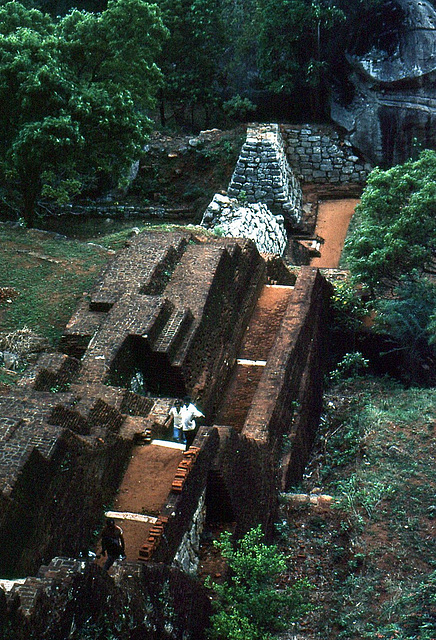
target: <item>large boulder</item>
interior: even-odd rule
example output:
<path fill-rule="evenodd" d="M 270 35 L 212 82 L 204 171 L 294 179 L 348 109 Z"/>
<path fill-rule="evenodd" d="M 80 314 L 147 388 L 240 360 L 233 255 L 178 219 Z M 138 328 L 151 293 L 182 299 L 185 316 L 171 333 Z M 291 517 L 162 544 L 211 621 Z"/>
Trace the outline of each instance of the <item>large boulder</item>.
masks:
<path fill-rule="evenodd" d="M 331 114 L 334 121 L 348 131 L 351 140 L 373 163 L 388 166 L 403 162 L 420 148 L 436 148 L 436 11 L 428 0 L 386 0 L 368 14 L 367 21 L 357 27 L 346 57 L 352 69 L 348 79 L 352 86 L 352 93 L 348 92 L 348 99 L 335 97 L 332 102 Z"/>

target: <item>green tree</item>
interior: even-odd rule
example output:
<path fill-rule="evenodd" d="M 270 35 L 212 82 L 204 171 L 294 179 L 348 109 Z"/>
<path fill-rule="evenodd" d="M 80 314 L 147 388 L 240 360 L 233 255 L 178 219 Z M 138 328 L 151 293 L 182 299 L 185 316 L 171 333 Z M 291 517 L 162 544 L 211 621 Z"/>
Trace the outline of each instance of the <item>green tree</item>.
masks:
<path fill-rule="evenodd" d="M 333 5 L 322 0 L 285 0 L 279 3 L 274 0 L 258 0 L 259 47 L 258 60 L 260 75 L 265 87 L 276 93 L 292 95 L 302 91 L 310 97 L 312 117 L 322 117 L 321 93 L 325 90 L 324 79 L 326 72 L 326 62 L 324 42 L 325 34 L 344 18 L 343 12 Z"/>
<path fill-rule="evenodd" d="M 163 15 L 164 21 L 170 32 L 170 37 L 159 60 L 159 65 L 164 75 L 164 83 L 160 93 L 160 113 L 161 123 L 164 127 L 170 119 L 174 118 L 177 124 L 186 124 L 195 125 L 195 111 L 200 108 L 204 116 L 204 124 L 208 127 L 211 110 L 216 100 L 219 70 L 219 61 L 222 54 L 223 42 L 223 27 L 221 19 L 220 3 L 215 0 L 157 0 Z"/>
<path fill-rule="evenodd" d="M 410 376 L 414 381 L 429 382 L 435 381 L 435 361 L 436 327 L 434 321 L 436 317 L 436 285 L 424 277 L 414 280 L 405 277 L 395 289 L 393 297 L 378 299 L 374 305 L 377 311 L 375 318 L 375 325 L 378 330 L 387 331 L 391 337 L 395 339 L 397 346 L 393 347 L 391 351 L 404 351 L 407 358 L 407 368 L 410 372 Z M 420 370 L 424 364 L 424 371 Z"/>
<path fill-rule="evenodd" d="M 278 579 L 286 570 L 286 560 L 284 554 L 274 545 L 268 545 L 263 542 L 261 525 L 249 531 L 234 547 L 231 533 L 225 532 L 219 541 L 215 543 L 228 563 L 231 574 L 228 580 L 223 584 L 209 583 L 219 598 L 215 604 L 217 612 L 212 616 L 210 638 L 218 640 L 267 640 L 273 637 L 274 632 L 286 629 L 290 623 L 297 620 L 312 607 L 308 602 L 308 594 L 310 586 L 307 580 L 300 580 L 291 587 L 277 586 Z"/>
<path fill-rule="evenodd" d="M 436 304 L 436 286 L 434 278 L 436 271 L 436 152 L 427 150 L 421 153 L 418 160 L 412 160 L 384 171 L 376 168 L 371 174 L 356 211 L 358 222 L 346 242 L 345 256 L 354 280 L 365 285 L 372 294 L 377 328 L 387 333 L 396 340 L 395 350 L 401 350 L 406 358 L 407 368 L 414 381 L 431 381 L 431 372 L 434 368 L 436 336 L 435 332 Z"/>
<path fill-rule="evenodd" d="M 366 285 L 373 293 L 385 293 L 403 282 L 405 277 L 415 282 L 422 274 L 436 275 L 436 152 L 427 150 L 422 152 L 418 160 L 405 163 L 384 171 L 377 168 L 370 174 L 360 202 L 356 209 L 356 214 L 360 222 L 346 241 L 345 250 L 346 261 L 355 279 Z"/>
<path fill-rule="evenodd" d="M 4 200 L 14 204 L 29 226 L 33 226 L 38 201 L 41 197 L 65 202 L 74 194 L 84 189 L 122 181 L 131 163 L 138 158 L 150 127 L 146 111 L 152 105 L 161 77 L 155 62 L 166 34 L 158 8 L 142 0 L 110 0 L 107 8 L 101 15 L 74 10 L 61 19 L 55 20 L 35 9 L 27 9 L 18 2 L 9 2 L 0 7 L 0 99 L 3 106 L 0 116 L 2 135 L 0 146 L 0 177 Z"/>

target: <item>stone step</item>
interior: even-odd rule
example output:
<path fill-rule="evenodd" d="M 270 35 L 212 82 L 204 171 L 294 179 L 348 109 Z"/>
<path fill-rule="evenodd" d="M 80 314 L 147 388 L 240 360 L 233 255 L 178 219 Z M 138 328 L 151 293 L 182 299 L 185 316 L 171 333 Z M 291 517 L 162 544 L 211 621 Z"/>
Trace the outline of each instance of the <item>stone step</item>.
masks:
<path fill-rule="evenodd" d="M 171 362 L 173 360 L 181 343 L 193 321 L 193 316 L 190 309 L 179 309 L 174 312 L 157 338 L 153 346 L 153 351 L 166 354 Z"/>

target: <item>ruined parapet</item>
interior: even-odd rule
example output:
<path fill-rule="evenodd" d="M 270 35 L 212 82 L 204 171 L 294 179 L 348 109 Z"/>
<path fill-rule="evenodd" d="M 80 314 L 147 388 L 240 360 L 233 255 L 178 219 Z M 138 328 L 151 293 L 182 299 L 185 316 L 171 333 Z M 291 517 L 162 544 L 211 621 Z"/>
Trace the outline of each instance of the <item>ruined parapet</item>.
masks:
<path fill-rule="evenodd" d="M 268 441 L 270 449 L 274 451 L 280 448 L 282 436 L 288 432 L 293 422 L 296 405 L 300 399 L 299 394 L 309 359 L 310 350 L 314 344 L 318 346 L 317 354 L 318 358 L 317 363 L 310 363 L 322 371 L 320 344 L 320 334 L 326 331 L 322 323 L 329 294 L 329 286 L 316 268 L 302 267 L 269 355 L 258 386 L 254 395 L 241 433 L 247 437 L 262 441 Z M 321 398 L 321 377 L 317 373 L 317 388 Z"/>
<path fill-rule="evenodd" d="M 304 124 L 306 125 L 281 125 L 281 129 L 287 156 L 293 170 L 302 183 L 345 185 L 351 183 L 364 184 L 372 167 L 353 146 L 348 137 L 339 135 L 337 131 L 330 127 L 323 125 Z"/>
<path fill-rule="evenodd" d="M 229 237 L 242 237 L 252 239 L 255 243 L 259 252 L 279 255 L 283 255 L 287 242 L 283 216 L 274 216 L 265 204 L 259 203 L 248 203 L 243 204 L 236 199 L 219 194 L 215 194 L 214 198 L 205 211 L 201 223 L 205 228 L 214 229 L 216 233 Z"/>
<path fill-rule="evenodd" d="M 293 173 L 287 159 L 280 130 L 278 124 L 271 124 L 257 125 L 253 124 L 248 127 L 246 140 L 243 146 L 228 188 L 228 196 L 237 199 L 241 202 L 265 204 L 274 215 L 282 215 L 287 223 L 292 226 L 297 225 L 301 221 L 302 193 L 300 185 Z"/>
<path fill-rule="evenodd" d="M 110 579 L 98 566 L 85 560 L 56 556 L 48 565 L 42 566 L 37 576 L 15 583 L 5 596 L 0 586 L 0 621 L 13 619 L 14 638 L 21 640 L 33 637 L 43 640 L 64 640 L 73 633 L 93 634 L 106 627 L 108 620 L 116 620 L 119 633 L 156 640 L 166 638 L 173 640 L 202 640 L 211 614 L 211 605 L 208 592 L 193 578 L 175 568 L 154 564 L 121 563 L 113 568 L 114 579 Z"/>
<path fill-rule="evenodd" d="M 287 293 L 285 311 L 274 329 L 272 321 L 263 360 L 238 359 L 235 369 L 234 384 L 224 401 L 224 406 L 217 419 L 221 442 L 219 456 L 216 465 L 220 477 L 207 504 L 213 512 L 221 508 L 214 505 L 224 503 L 222 496 L 227 496 L 229 516 L 237 522 L 237 531 L 243 531 L 261 522 L 267 530 L 272 524 L 276 508 L 277 484 L 285 486 L 299 480 L 308 457 L 321 411 L 323 366 L 325 359 L 326 314 L 329 286 L 316 269 L 303 266 L 293 289 Z M 257 337 L 248 342 L 257 350 Z"/>

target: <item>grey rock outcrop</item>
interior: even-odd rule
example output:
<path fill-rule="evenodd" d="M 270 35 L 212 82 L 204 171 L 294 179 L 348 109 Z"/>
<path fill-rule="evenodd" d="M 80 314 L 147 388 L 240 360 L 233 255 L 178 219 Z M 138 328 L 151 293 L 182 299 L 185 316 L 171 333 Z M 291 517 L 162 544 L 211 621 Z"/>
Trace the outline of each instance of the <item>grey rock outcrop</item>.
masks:
<path fill-rule="evenodd" d="M 403 162 L 419 148 L 436 148 L 436 11 L 428 0 L 387 0 L 374 10 L 369 28 L 362 27 L 354 40 L 353 49 L 349 51 L 347 57 L 352 69 L 350 80 L 354 88 L 354 97 L 346 104 L 338 98 L 333 100 L 331 112 L 333 120 L 348 131 L 352 143 L 362 151 L 373 163 L 387 166 Z"/>

